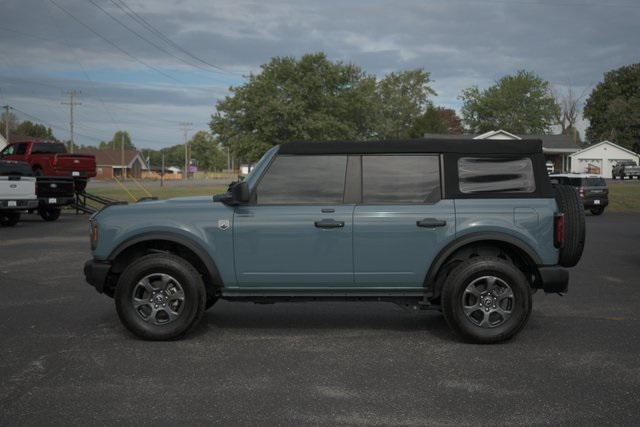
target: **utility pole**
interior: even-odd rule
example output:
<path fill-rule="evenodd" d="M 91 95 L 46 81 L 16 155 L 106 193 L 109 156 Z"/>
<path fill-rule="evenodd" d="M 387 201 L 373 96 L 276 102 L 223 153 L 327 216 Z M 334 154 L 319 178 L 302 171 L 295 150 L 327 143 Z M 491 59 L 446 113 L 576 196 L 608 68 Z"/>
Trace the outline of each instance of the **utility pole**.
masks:
<path fill-rule="evenodd" d="M 161 180 L 160 184 L 162 188 L 164 185 L 165 164 L 165 157 L 164 150 L 161 150 Z"/>
<path fill-rule="evenodd" d="M 121 156 L 122 174 L 121 178 L 126 179 L 127 174 L 125 163 L 125 157 L 124 136 L 124 131 L 121 131 Z"/>
<path fill-rule="evenodd" d="M 71 90 L 64 93 L 69 96 L 69 102 L 62 102 L 61 104 L 70 106 L 70 152 L 73 153 L 74 151 L 74 105 L 82 105 L 82 103 L 75 101 L 74 102 L 74 98 L 82 92 L 79 91 Z"/>
<path fill-rule="evenodd" d="M 11 107 L 8 105 L 2 106 L 5 110 L 5 138 L 8 144 L 9 142 L 10 144 L 10 111 Z"/>
<path fill-rule="evenodd" d="M 183 131 L 185 151 L 185 161 L 183 175 L 183 179 L 188 179 L 189 157 L 189 145 L 187 135 L 188 137 L 188 131 L 191 130 L 191 126 L 194 124 L 190 122 L 180 122 L 180 126 L 182 131 Z"/>

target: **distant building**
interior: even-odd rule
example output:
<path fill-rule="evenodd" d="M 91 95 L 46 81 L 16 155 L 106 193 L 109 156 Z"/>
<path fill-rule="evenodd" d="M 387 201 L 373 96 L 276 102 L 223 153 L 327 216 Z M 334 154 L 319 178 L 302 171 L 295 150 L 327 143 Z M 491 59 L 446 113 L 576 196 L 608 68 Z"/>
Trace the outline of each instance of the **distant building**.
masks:
<path fill-rule="evenodd" d="M 8 144 L 5 138 L 0 134 L 0 150 L 4 149 Z"/>
<path fill-rule="evenodd" d="M 84 154 L 93 154 L 96 158 L 96 164 L 97 174 L 95 179 L 100 179 L 109 180 L 115 177 L 120 178 L 124 176 L 138 178 L 142 178 L 142 172 L 149 169 L 141 153 L 136 150 L 124 150 L 124 165 L 122 161 L 122 152 L 118 149 L 110 149 L 84 148 L 77 152 Z"/>
<path fill-rule="evenodd" d="M 440 134 L 425 134 L 424 138 L 463 139 L 491 139 L 510 140 L 533 139 L 538 139 L 542 141 L 543 152 L 547 161 L 553 163 L 553 172 L 557 173 L 571 171 L 571 154 L 580 150 L 578 144 L 573 141 L 570 135 L 548 135 L 544 134 L 536 135 L 518 135 L 502 130 L 496 130 L 480 134 L 464 134 L 460 135 Z"/>
<path fill-rule="evenodd" d="M 612 178 L 612 170 L 616 163 L 622 160 L 630 160 L 638 164 L 640 161 L 640 155 L 630 150 L 609 141 L 604 141 L 590 146 L 576 152 L 571 155 L 572 163 L 571 171 L 578 173 L 593 173 L 598 174 L 606 178 Z"/>

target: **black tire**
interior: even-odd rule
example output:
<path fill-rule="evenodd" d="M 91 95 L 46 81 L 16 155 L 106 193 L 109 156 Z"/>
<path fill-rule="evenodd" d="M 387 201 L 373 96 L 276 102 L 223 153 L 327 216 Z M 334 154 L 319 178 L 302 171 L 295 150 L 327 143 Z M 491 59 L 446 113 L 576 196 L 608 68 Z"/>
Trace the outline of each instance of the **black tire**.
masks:
<path fill-rule="evenodd" d="M 38 208 L 38 213 L 41 217 L 44 220 L 49 222 L 54 221 L 56 221 L 60 216 L 61 212 L 61 208 L 53 207 L 46 207 L 42 206 Z"/>
<path fill-rule="evenodd" d="M 4 213 L 0 214 L 0 225 L 8 227 L 12 227 L 14 226 L 19 222 L 21 214 L 18 212 L 6 212 L 8 213 Z"/>
<path fill-rule="evenodd" d="M 185 260 L 177 256 L 169 254 L 150 254 L 137 259 L 126 268 L 119 278 L 114 297 L 118 314 L 125 327 L 138 337 L 149 340 L 174 340 L 180 338 L 193 326 L 198 323 L 204 311 L 206 300 L 205 286 L 199 273 L 192 265 Z M 151 315 L 146 321 L 141 311 L 142 307 L 134 308 L 134 291 L 140 289 L 140 283 L 146 277 L 155 275 L 170 275 L 180 287 L 184 297 L 176 319 L 170 320 L 163 324 L 157 324 L 150 320 Z M 138 296 L 138 301 L 147 301 L 146 297 Z M 144 306 L 152 310 L 151 303 Z"/>
<path fill-rule="evenodd" d="M 558 185 L 554 187 L 555 189 L 555 196 L 559 211 L 564 214 L 564 246 L 560 249 L 559 260 L 559 264 L 565 267 L 573 267 L 578 263 L 582 255 L 585 243 L 585 216 L 583 204 L 575 188 L 570 186 L 562 185 Z"/>
<path fill-rule="evenodd" d="M 209 310 L 218 300 L 218 298 L 215 294 L 209 293 L 207 293 L 206 301 L 205 306 L 205 310 Z"/>
<path fill-rule="evenodd" d="M 43 172 L 41 168 L 37 167 L 33 169 L 34 176 L 39 177 L 39 176 L 43 176 Z"/>
<path fill-rule="evenodd" d="M 85 190 L 87 185 L 87 179 L 75 179 L 74 182 L 75 191 L 77 192 L 81 192 Z"/>
<path fill-rule="evenodd" d="M 598 216 L 604 213 L 605 208 L 601 206 L 597 206 L 599 207 L 594 207 L 590 209 L 590 212 L 594 215 Z"/>
<path fill-rule="evenodd" d="M 479 256 L 467 260 L 456 267 L 448 277 L 442 291 L 442 307 L 444 316 L 451 329 L 466 341 L 483 344 L 498 343 L 509 339 L 516 335 L 524 326 L 530 316 L 532 305 L 531 289 L 525 275 L 515 266 L 509 262 L 500 258 Z M 509 286 L 513 297 L 510 302 L 510 316 L 501 323 L 491 326 L 481 326 L 475 323 L 473 319 L 466 314 L 464 309 L 467 287 L 484 277 L 495 277 Z M 484 316 L 483 308 L 479 308 L 480 314 Z M 472 314 L 477 314 L 476 310 Z"/>

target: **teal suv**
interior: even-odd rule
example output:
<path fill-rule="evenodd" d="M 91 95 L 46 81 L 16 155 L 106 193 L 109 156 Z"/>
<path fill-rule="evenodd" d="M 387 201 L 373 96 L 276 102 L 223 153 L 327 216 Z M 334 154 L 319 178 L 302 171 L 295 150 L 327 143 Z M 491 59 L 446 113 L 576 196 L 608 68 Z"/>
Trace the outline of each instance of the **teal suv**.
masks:
<path fill-rule="evenodd" d="M 414 308 L 441 310 L 452 329 L 465 340 L 488 343 L 509 339 L 522 329 L 531 314 L 533 292 L 566 293 L 570 276 L 565 268 L 577 265 L 584 245 L 584 211 L 575 189 L 560 185 L 554 188 L 549 181 L 539 141 L 416 140 L 364 142 L 292 142 L 269 149 L 244 180 L 230 184 L 227 194 L 108 206 L 90 219 L 93 258 L 85 264 L 86 279 L 97 291 L 114 298 L 117 312 L 124 325 L 139 337 L 155 340 L 177 339 L 186 333 L 218 299 L 261 303 L 334 300 L 347 301 L 388 301 Z"/>

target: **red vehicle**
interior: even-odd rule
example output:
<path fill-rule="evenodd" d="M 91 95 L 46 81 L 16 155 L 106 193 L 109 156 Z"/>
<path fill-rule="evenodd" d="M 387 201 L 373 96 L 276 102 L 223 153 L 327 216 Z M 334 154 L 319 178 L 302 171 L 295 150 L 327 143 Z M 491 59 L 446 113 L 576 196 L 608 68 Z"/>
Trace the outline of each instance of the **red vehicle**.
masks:
<path fill-rule="evenodd" d="M 0 152 L 0 159 L 7 160 L 21 161 L 29 163 L 33 171 L 35 176 L 66 176 L 74 178 L 76 189 L 80 191 L 86 187 L 86 183 L 89 178 L 96 176 L 96 161 L 93 155 L 67 153 L 66 147 L 63 143 L 39 140 L 37 139 L 22 139 L 24 140 L 13 141 Z"/>

